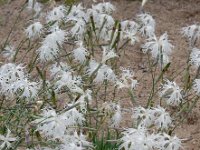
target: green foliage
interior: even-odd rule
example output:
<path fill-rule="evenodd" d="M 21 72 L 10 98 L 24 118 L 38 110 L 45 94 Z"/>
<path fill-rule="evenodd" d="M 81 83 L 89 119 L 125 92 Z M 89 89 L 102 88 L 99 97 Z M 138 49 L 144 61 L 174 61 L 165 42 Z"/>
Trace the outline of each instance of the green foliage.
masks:
<path fill-rule="evenodd" d="M 114 150 L 118 149 L 119 144 L 115 141 L 112 140 L 114 139 L 112 134 L 111 134 L 109 130 L 108 131 L 106 134 L 107 134 L 106 136 L 103 132 L 102 135 L 103 136 L 99 137 L 95 135 L 93 137 L 93 141 L 92 141 L 94 145 L 95 149 L 96 150 Z"/>

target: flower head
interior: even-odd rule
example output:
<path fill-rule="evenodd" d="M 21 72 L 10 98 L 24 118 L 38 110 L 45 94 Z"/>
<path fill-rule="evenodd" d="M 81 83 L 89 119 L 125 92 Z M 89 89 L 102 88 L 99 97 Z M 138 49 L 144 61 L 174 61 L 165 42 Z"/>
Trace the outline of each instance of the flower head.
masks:
<path fill-rule="evenodd" d="M 108 49 L 107 47 L 103 47 L 103 54 L 102 59 L 102 63 L 105 63 L 107 60 L 117 57 L 117 55 L 114 51 L 113 49 L 109 50 Z"/>
<path fill-rule="evenodd" d="M 192 24 L 194 25 L 191 25 L 187 27 L 183 27 L 181 32 L 183 35 L 183 36 L 187 37 L 189 41 L 191 46 L 193 46 L 195 44 L 196 40 L 200 38 L 200 26 L 196 25 L 197 24 Z"/>
<path fill-rule="evenodd" d="M 43 61 L 46 61 L 51 60 L 56 58 L 59 52 L 59 45 L 60 47 L 63 43 L 65 39 L 65 31 L 61 30 L 55 30 L 57 31 L 50 33 L 52 34 L 47 35 L 47 36 L 42 43 L 42 45 L 38 50 L 40 59 Z"/>
<path fill-rule="evenodd" d="M 154 112 L 155 119 L 154 123 L 157 128 L 160 129 L 167 129 L 171 126 L 172 122 L 172 120 L 168 112 L 165 111 L 165 109 L 159 106 L 157 108 L 153 108 Z"/>
<path fill-rule="evenodd" d="M 151 135 L 149 135 L 146 129 L 147 128 L 141 127 L 136 128 L 138 129 L 132 128 L 126 129 L 123 133 L 122 131 L 123 136 L 120 140 L 122 143 L 119 148 L 121 150 L 121 149 L 128 150 L 153 150 L 155 143 L 156 145 L 155 138 L 157 136 Z"/>
<path fill-rule="evenodd" d="M 71 71 L 71 68 L 67 63 L 61 62 L 58 64 L 53 64 L 50 68 L 51 77 L 53 77 L 57 79 L 62 76 L 63 73 L 69 71 Z"/>
<path fill-rule="evenodd" d="M 140 126 L 148 127 L 154 124 L 155 119 L 154 110 L 150 109 L 146 109 L 140 106 L 141 107 L 136 107 L 133 111 L 133 113 L 132 118 L 137 120 L 139 122 Z"/>
<path fill-rule="evenodd" d="M 142 14 L 138 15 L 138 19 L 141 25 L 140 31 L 142 34 L 143 35 L 144 35 L 150 38 L 154 36 L 155 28 L 155 23 L 156 25 L 155 21 L 151 15 L 144 13 L 146 14 Z"/>
<path fill-rule="evenodd" d="M 88 56 L 89 55 L 87 50 L 85 50 L 87 49 L 83 47 L 83 42 L 80 42 L 78 43 L 79 47 L 73 50 L 73 54 L 76 61 L 77 60 L 81 63 L 82 63 L 86 60 L 86 56 Z"/>
<path fill-rule="evenodd" d="M 197 95 L 200 95 L 200 79 L 195 79 L 193 85 L 193 89 L 196 91 Z"/>
<path fill-rule="evenodd" d="M 11 132 L 8 128 L 7 131 L 7 135 L 6 136 L 0 135 L 0 141 L 2 141 L 0 147 L 0 149 L 4 149 L 4 148 L 8 149 L 11 148 L 11 142 L 13 142 L 17 140 L 17 138 L 16 137 L 12 137 L 11 134 Z"/>
<path fill-rule="evenodd" d="M 159 141 L 160 141 L 160 147 L 161 149 L 170 150 L 179 150 L 181 147 L 181 140 L 176 136 L 172 136 L 174 137 L 167 135 L 169 134 L 164 133 L 161 137 Z"/>
<path fill-rule="evenodd" d="M 86 30 L 86 27 L 89 17 L 90 16 L 85 13 L 81 4 L 77 5 L 73 5 L 71 8 L 71 11 L 69 13 L 67 17 L 66 22 L 69 22 L 73 24 L 74 25 L 70 30 L 71 35 L 79 40 L 83 40 L 83 37 Z"/>
<path fill-rule="evenodd" d="M 165 111 L 165 109 L 159 106 L 155 108 L 150 108 L 146 109 L 142 107 L 138 107 L 134 109 L 133 113 L 132 118 L 136 119 L 139 123 L 140 126 L 149 127 L 153 125 L 154 125 L 159 129 L 168 129 L 171 125 L 172 121 L 170 116 L 168 112 Z"/>
<path fill-rule="evenodd" d="M 176 106 L 180 104 L 183 99 L 181 92 L 181 90 L 178 85 L 174 82 L 167 80 L 165 80 L 165 84 L 163 84 L 162 89 L 160 93 L 160 96 L 165 99 L 166 99 L 168 105 Z"/>
<path fill-rule="evenodd" d="M 115 9 L 115 8 L 111 3 L 107 2 L 102 2 L 104 3 L 100 3 L 96 5 L 92 5 L 92 9 L 96 10 L 98 13 L 102 13 L 111 14 Z"/>
<path fill-rule="evenodd" d="M 134 74 L 131 70 L 123 68 L 121 68 L 122 72 L 121 78 L 120 79 L 116 81 L 116 85 L 119 89 L 124 88 L 129 88 L 134 89 L 138 83 L 136 79 L 135 81 L 133 78 Z"/>
<path fill-rule="evenodd" d="M 40 33 L 41 34 L 43 26 L 40 22 L 36 22 L 27 27 L 27 29 L 25 31 L 29 39 L 37 37 L 39 37 Z"/>
<path fill-rule="evenodd" d="M 64 139 L 62 139 L 62 143 L 64 143 L 60 145 L 59 148 L 63 150 L 67 149 L 74 150 L 84 150 L 86 149 L 91 150 L 93 146 L 92 145 L 91 143 L 86 140 L 86 136 L 81 133 L 79 134 L 78 135 L 77 131 L 75 131 L 71 134 L 66 135 Z"/>
<path fill-rule="evenodd" d="M 200 49 L 196 48 L 193 48 L 191 53 L 190 56 L 190 63 L 194 65 L 198 68 L 200 65 Z"/>
<path fill-rule="evenodd" d="M 19 80 L 14 83 L 13 84 L 13 91 L 18 95 L 20 96 L 18 97 L 27 98 L 35 98 L 37 95 L 39 88 L 38 83 L 34 82 L 27 81 L 29 80 L 25 78 L 26 79 L 23 79 Z"/>
<path fill-rule="evenodd" d="M 173 45 L 169 42 L 168 38 L 168 34 L 166 33 L 165 33 L 158 39 L 157 40 L 156 36 L 149 38 L 146 43 L 142 46 L 143 52 L 145 53 L 149 50 L 150 50 L 153 58 L 159 61 L 159 63 L 163 64 L 167 64 L 169 59 L 168 57 L 169 57 L 172 51 Z"/>
<path fill-rule="evenodd" d="M 123 40 L 124 39 L 128 39 L 130 40 L 132 45 L 134 45 L 137 40 L 138 42 L 138 39 L 136 35 L 138 31 L 139 26 L 136 22 L 127 20 L 122 22 L 121 23 L 121 28 L 122 32 L 121 32 Z"/>
<path fill-rule="evenodd" d="M 94 81 L 98 83 L 104 81 L 104 80 L 113 81 L 114 82 L 116 78 L 116 77 L 113 71 L 109 66 L 105 65 L 101 66 L 103 67 L 99 67 L 101 68 L 99 69 L 95 78 Z"/>
<path fill-rule="evenodd" d="M 9 64 L 6 64 L 0 67 L 0 89 L 1 93 L 6 95 L 8 96 L 13 95 L 13 85 L 19 80 L 23 80 L 25 77 L 25 73 L 23 71 L 24 67 L 21 66 L 23 65 L 16 65 L 11 63 L 7 63 Z"/>
<path fill-rule="evenodd" d="M 115 105 L 115 110 L 114 114 L 111 119 L 111 124 L 112 122 L 111 127 L 118 127 L 122 119 L 122 114 L 120 105 Z"/>
<path fill-rule="evenodd" d="M 47 137 L 55 139 L 60 139 L 64 138 L 64 137 L 67 127 L 74 125 L 81 125 L 84 120 L 83 115 L 76 110 L 76 108 L 74 108 L 70 110 L 63 113 L 59 114 L 53 109 L 44 109 L 41 115 L 42 117 L 33 121 L 33 123 L 36 123 L 37 125 L 37 130 L 44 134 Z"/>
<path fill-rule="evenodd" d="M 36 13 L 37 16 L 40 12 L 42 8 L 41 9 L 42 5 L 41 4 L 34 0 L 28 0 L 28 4 L 27 8 L 29 9 L 33 9 Z"/>
<path fill-rule="evenodd" d="M 57 7 L 56 7 L 51 11 L 49 12 L 46 19 L 47 19 L 47 22 L 54 21 L 62 21 L 60 20 L 64 19 L 65 15 L 67 12 L 67 10 L 65 6 L 61 5 Z"/>
<path fill-rule="evenodd" d="M 81 77 L 77 76 L 75 76 L 74 77 L 73 72 L 69 71 L 65 72 L 64 71 L 60 74 L 58 74 L 55 85 L 55 90 L 58 91 L 62 89 L 63 88 L 67 88 L 73 93 L 81 93 L 79 94 L 83 93 L 83 91 L 80 86 L 82 85 L 82 81 Z"/>

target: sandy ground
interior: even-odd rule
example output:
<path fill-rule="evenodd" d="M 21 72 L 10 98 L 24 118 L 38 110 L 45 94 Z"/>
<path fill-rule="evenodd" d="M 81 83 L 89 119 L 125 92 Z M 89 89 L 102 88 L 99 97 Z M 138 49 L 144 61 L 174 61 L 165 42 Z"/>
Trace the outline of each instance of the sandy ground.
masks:
<path fill-rule="evenodd" d="M 155 18 L 156 22 L 156 33 L 158 37 L 165 32 L 169 33 L 169 38 L 172 42 L 175 47 L 172 56 L 172 65 L 169 71 L 168 75 L 173 75 L 175 71 L 179 70 L 186 66 L 186 62 L 188 54 L 188 46 L 184 38 L 181 37 L 180 30 L 183 27 L 191 24 L 200 22 L 200 0 L 150 0 L 145 6 L 144 10 L 149 13 Z M 134 47 L 128 46 L 126 53 L 126 59 L 121 62 L 123 66 L 128 66 L 133 69 L 136 74 L 136 78 L 139 79 L 142 74 L 146 74 L 142 80 L 141 79 L 142 84 L 137 88 L 138 101 L 142 104 L 145 99 L 147 95 L 143 94 L 145 91 L 149 92 L 148 86 L 152 80 L 149 80 L 148 72 L 146 62 L 146 57 L 140 52 L 139 47 L 135 46 Z M 192 113 L 187 121 L 176 130 L 177 136 L 188 139 L 183 145 L 185 150 L 200 150 L 200 118 L 200 105 L 199 103 Z M 21 5 L 26 1 L 24 0 L 11 0 L 9 4 L 5 4 L 0 6 L 0 45 L 4 42 L 5 38 L 14 24 L 14 21 L 17 15 Z M 135 17 L 140 11 L 140 7 L 141 1 L 135 0 L 110 0 L 117 8 L 117 10 L 114 14 L 115 18 L 120 20 L 131 19 L 135 19 Z M 25 26 L 29 21 L 21 22 L 15 23 L 16 27 L 13 32 L 11 36 L 12 42 L 16 45 L 22 38 L 24 24 Z M 27 11 L 21 15 L 19 19 L 25 20 L 29 20 L 29 12 Z M 89 0 L 83 0 L 87 6 Z M 175 80 L 181 81 L 181 78 Z M 179 74 L 182 76 L 182 73 Z"/>

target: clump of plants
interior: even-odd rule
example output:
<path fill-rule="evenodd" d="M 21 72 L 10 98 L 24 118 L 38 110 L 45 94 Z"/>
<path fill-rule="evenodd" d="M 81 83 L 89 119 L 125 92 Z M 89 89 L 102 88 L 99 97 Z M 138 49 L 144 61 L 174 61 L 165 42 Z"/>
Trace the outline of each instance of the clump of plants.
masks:
<path fill-rule="evenodd" d="M 177 150 L 182 149 L 181 142 L 185 139 L 176 137 L 175 130 L 183 121 L 186 117 L 193 109 L 199 99 L 200 87 L 199 71 L 200 61 L 200 51 L 196 46 L 196 42 L 200 36 L 200 28 L 197 24 L 182 29 L 182 33 L 188 40 L 189 54 L 186 66 L 184 70 L 184 84 L 175 82 L 176 77 L 168 77 L 166 73 L 169 68 L 173 64 L 170 59 L 174 49 L 172 42 L 168 38 L 167 31 L 159 37 L 155 33 L 156 27 L 156 23 L 153 17 L 147 13 L 142 13 L 136 16 L 134 20 L 127 20 L 119 21 L 112 17 L 113 12 L 118 10 L 109 2 L 95 3 L 89 8 L 84 8 L 82 4 L 64 5 L 60 5 L 45 13 L 42 4 L 33 0 L 29 0 L 20 12 L 27 11 L 32 11 L 32 21 L 24 31 L 25 38 L 16 47 L 11 44 L 9 34 L 2 46 L 1 52 L 4 59 L 0 68 L 0 118 L 1 122 L 0 133 L 0 149 L 21 149 L 52 150 L 103 150 L 115 149 L 124 150 Z M 137 44 L 141 45 L 141 50 L 148 58 L 148 72 L 151 76 L 152 83 L 150 92 L 147 99 L 143 99 L 142 106 L 137 106 L 137 96 L 135 90 L 140 83 L 135 79 L 133 71 L 127 66 L 122 66 L 121 60 L 126 59 L 125 54 L 128 45 L 133 46 Z M 133 104 L 128 108 L 124 107 L 122 101 L 121 94 Z M 125 117 L 130 119 L 130 126 L 123 126 L 123 121 Z M 190 74 L 191 69 L 196 70 L 196 74 Z M 25 50 L 21 50 L 22 46 Z"/>

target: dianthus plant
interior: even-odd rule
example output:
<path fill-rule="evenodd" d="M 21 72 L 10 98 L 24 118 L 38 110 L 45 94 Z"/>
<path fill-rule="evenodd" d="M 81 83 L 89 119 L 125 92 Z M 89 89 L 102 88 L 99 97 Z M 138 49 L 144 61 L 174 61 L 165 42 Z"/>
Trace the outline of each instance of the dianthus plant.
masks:
<path fill-rule="evenodd" d="M 189 38 L 191 51 L 187 61 L 185 72 L 184 84 L 175 81 L 176 77 L 171 76 L 167 78 L 168 69 L 172 61 L 171 56 L 175 48 L 166 31 L 160 36 L 155 34 L 156 28 L 156 22 L 150 14 L 144 13 L 137 15 L 134 20 L 118 20 L 111 15 L 117 8 L 108 2 L 94 3 L 86 9 L 83 4 L 63 5 L 57 5 L 51 9 L 35 0 L 28 0 L 19 12 L 19 17 L 22 13 L 28 15 L 29 21 L 25 25 L 23 33 L 17 44 L 12 41 L 12 34 L 8 35 L 1 48 L 2 58 L 0 69 L 0 116 L 1 120 L 0 135 L 0 149 L 15 149 L 52 150 L 78 150 L 109 149 L 105 146 L 125 150 L 181 150 L 181 139 L 175 135 L 177 125 L 184 121 L 182 114 L 188 114 L 198 101 L 200 90 L 200 82 L 198 78 L 200 59 L 200 50 L 195 46 L 195 42 L 199 37 L 199 26 L 184 27 L 182 33 Z M 124 60 L 133 61 L 127 59 L 127 50 L 130 45 L 134 49 L 141 44 L 141 50 L 135 50 L 139 53 L 144 53 L 146 67 L 147 69 L 142 76 L 137 76 L 137 72 L 133 72 L 134 66 L 128 66 L 129 63 L 123 63 Z M 145 78 L 150 80 L 149 89 L 142 93 L 148 97 L 140 99 L 137 87 L 142 85 Z M 197 75 L 193 78 L 189 78 L 191 65 L 197 66 Z M 135 51 L 131 51 L 129 55 L 133 56 Z M 16 30 L 14 25 L 10 32 Z"/>

